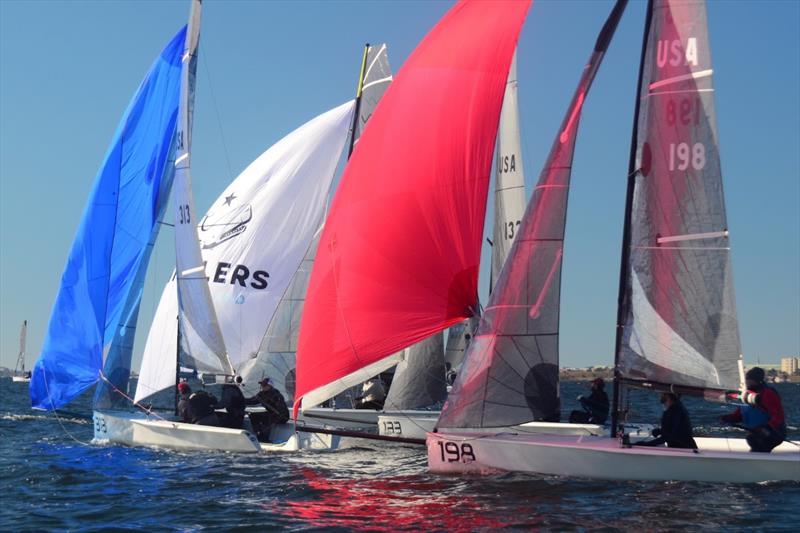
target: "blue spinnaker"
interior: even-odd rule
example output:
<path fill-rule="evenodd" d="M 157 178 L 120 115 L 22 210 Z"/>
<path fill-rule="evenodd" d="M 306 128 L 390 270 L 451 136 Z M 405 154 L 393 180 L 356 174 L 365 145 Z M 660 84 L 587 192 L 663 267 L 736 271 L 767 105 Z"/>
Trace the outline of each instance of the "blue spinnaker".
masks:
<path fill-rule="evenodd" d="M 43 409 L 56 409 L 68 403 L 99 380 L 104 347 L 113 340 L 124 311 L 139 306 L 130 300 L 141 298 L 142 272 L 149 257 L 149 246 L 174 173 L 170 162 L 173 152 L 181 84 L 181 59 L 185 44 L 186 26 L 169 43 L 152 65 L 129 105 L 117 129 L 97 176 L 69 255 L 50 320 L 42 352 L 33 370 L 30 388 L 32 407 Z"/>

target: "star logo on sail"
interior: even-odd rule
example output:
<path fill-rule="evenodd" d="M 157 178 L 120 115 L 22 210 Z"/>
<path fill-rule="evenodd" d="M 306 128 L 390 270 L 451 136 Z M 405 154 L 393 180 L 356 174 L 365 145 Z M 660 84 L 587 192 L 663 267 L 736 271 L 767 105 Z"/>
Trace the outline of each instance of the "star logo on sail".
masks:
<path fill-rule="evenodd" d="M 209 212 L 202 220 L 200 226 L 200 233 L 204 249 L 212 248 L 244 233 L 248 224 L 252 219 L 252 206 L 248 203 L 234 206 L 235 201 L 238 197 L 232 191 L 230 195 L 224 197 L 219 208 Z"/>

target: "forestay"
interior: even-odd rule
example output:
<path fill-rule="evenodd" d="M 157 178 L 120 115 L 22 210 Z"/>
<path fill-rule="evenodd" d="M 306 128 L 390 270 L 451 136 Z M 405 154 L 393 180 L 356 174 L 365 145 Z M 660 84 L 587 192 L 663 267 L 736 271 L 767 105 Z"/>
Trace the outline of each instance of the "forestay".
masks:
<path fill-rule="evenodd" d="M 353 102 L 348 102 L 313 119 L 285 137 L 265 152 L 237 177 L 214 203 L 200 223 L 199 232 L 202 239 L 202 258 L 211 276 L 207 283 L 230 357 L 235 370 L 256 357 L 270 321 L 321 224 L 333 176 L 346 139 L 353 110 Z M 142 375 L 158 375 L 161 371 L 151 373 L 147 366 L 165 367 L 164 358 L 170 358 L 174 377 L 175 349 L 162 351 L 169 324 L 154 323 L 142 363 Z M 183 337 L 193 361 L 181 361 L 184 366 L 204 370 L 202 364 L 214 360 L 196 348 L 199 344 L 196 331 L 182 329 Z M 148 395 L 174 384 L 174 378 L 169 384 L 165 378 L 157 384 L 139 380 L 143 393 Z M 157 314 L 174 307 L 172 291 L 164 290 Z"/>
<path fill-rule="evenodd" d="M 494 142 L 511 55 L 530 2 L 498 1 L 494 2 L 460 2 L 453 7 L 413 52 L 375 111 L 346 168 L 320 242 L 301 325 L 298 352 L 296 407 L 301 396 L 308 408 L 396 363 L 396 352 L 474 314 L 477 297 L 477 279 L 487 190 Z"/>
<path fill-rule="evenodd" d="M 557 421 L 561 418 L 558 383 L 559 358 L 558 347 L 561 272 L 566 213 L 574 150 L 582 106 L 627 2 L 617 3 L 602 29 L 558 133 L 520 225 L 509 255 L 487 304 L 476 334 L 467 350 L 464 362 L 437 424 L 437 428 L 511 426 L 536 420 Z"/>
<path fill-rule="evenodd" d="M 518 230 L 525 210 L 526 200 L 519 122 L 517 68 L 517 54 L 515 50 L 508 75 L 498 131 L 496 154 L 496 176 L 494 198 L 494 223 L 491 266 L 490 292 L 494 287 Z"/>
<path fill-rule="evenodd" d="M 618 370 L 623 379 L 703 389 L 709 392 L 740 388 L 741 348 L 734 299 L 729 241 L 718 149 L 711 61 L 704 2 L 692 0 L 656 0 L 653 5 L 641 75 L 640 104 L 635 141 L 636 145 L 635 179 L 630 217 L 629 259 L 621 311 L 624 325 L 618 359 Z"/>
<path fill-rule="evenodd" d="M 125 112 L 98 173 L 68 258 L 50 320 L 42 352 L 34 368 L 30 388 L 33 408 L 52 409 L 62 407 L 98 380 L 103 362 L 103 350 L 115 336 L 127 310 L 137 307 L 141 294 L 143 274 L 150 252 L 149 246 L 158 230 L 157 221 L 161 218 L 173 177 L 172 159 L 181 84 L 181 60 L 187 33 L 184 27 L 170 42 L 152 65 Z"/>

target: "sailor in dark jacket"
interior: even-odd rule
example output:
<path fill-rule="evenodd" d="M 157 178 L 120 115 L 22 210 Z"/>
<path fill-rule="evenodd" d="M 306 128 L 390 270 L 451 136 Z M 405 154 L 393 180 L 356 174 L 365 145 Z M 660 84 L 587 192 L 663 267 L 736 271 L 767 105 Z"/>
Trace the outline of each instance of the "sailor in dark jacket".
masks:
<path fill-rule="evenodd" d="M 259 383 L 261 390 L 254 396 L 245 400 L 246 405 L 260 405 L 265 408 L 265 412 L 251 412 L 249 416 L 257 437 L 260 442 L 270 442 L 270 433 L 273 426 L 279 424 L 287 422 L 289 418 L 289 412 L 284 398 L 280 392 L 271 385 L 269 378 L 264 378 Z"/>
<path fill-rule="evenodd" d="M 577 398 L 584 411 L 572 411 L 569 418 L 570 423 L 587 423 L 603 425 L 608 417 L 610 406 L 609 398 L 604 389 L 605 384 L 603 378 L 597 378 L 592 381 L 591 394 L 587 397 L 582 395 Z"/>
<path fill-rule="evenodd" d="M 748 432 L 746 439 L 752 452 L 760 452 L 769 453 L 774 448 L 782 443 L 786 437 L 786 426 L 784 412 L 780 395 L 775 389 L 766 385 L 764 370 L 758 367 L 754 367 L 748 371 L 745 377 L 745 383 L 748 390 L 742 397 L 745 404 L 732 413 L 722 417 L 722 421 L 732 423 L 740 423 Z"/>
<path fill-rule="evenodd" d="M 660 401 L 666 407 L 661 419 L 661 427 L 654 429 L 652 433 L 655 439 L 650 441 L 638 443 L 643 446 L 659 446 L 666 443 L 667 446 L 673 448 L 685 448 L 696 449 L 697 446 L 693 438 L 692 427 L 688 412 L 676 393 L 662 393 Z"/>
<path fill-rule="evenodd" d="M 242 380 L 241 376 L 236 376 L 237 384 L 226 384 L 222 386 L 222 399 L 218 406 L 220 408 L 225 408 L 226 412 L 225 415 L 221 416 L 222 424 L 226 427 L 237 429 L 242 429 L 246 408 L 245 398 L 239 386 Z"/>
<path fill-rule="evenodd" d="M 188 402 L 189 404 L 188 409 L 191 423 L 200 425 L 215 426 L 220 426 L 220 421 L 215 410 L 218 403 L 216 397 L 204 390 L 200 390 L 190 395 Z"/>

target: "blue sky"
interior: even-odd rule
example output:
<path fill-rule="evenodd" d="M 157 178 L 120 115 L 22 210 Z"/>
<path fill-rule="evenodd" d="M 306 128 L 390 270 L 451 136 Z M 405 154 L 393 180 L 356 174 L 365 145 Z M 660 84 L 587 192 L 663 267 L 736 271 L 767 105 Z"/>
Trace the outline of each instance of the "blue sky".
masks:
<path fill-rule="evenodd" d="M 20 321 L 29 319 L 29 366 L 41 347 L 64 263 L 97 168 L 125 107 L 154 57 L 188 17 L 188 1 L 136 2 L 4 1 L 0 1 L 0 366 L 14 366 Z M 745 359 L 766 362 L 800 352 L 800 1 L 710 1 L 708 8 L 722 164 L 732 245 L 736 293 Z M 352 97 L 364 42 L 388 42 L 391 63 L 395 72 L 420 40 L 450 6 L 452 2 L 272 2 L 207 0 L 204 5 L 194 131 L 193 176 L 197 209 L 204 211 L 231 180 L 265 149 L 308 119 Z M 574 166 L 564 261 L 561 342 L 562 366 L 612 363 L 625 183 L 645 2 L 631 1 L 585 106 Z M 519 42 L 519 79 L 524 159 L 529 189 L 536 178 L 600 27 L 611 8 L 612 1 L 537 1 L 530 12 Z M 136 353 L 139 358 L 161 288 L 175 263 L 170 230 L 163 231 L 151 264 L 142 305 Z M 481 289 L 485 302 L 488 266 L 482 266 Z"/>

